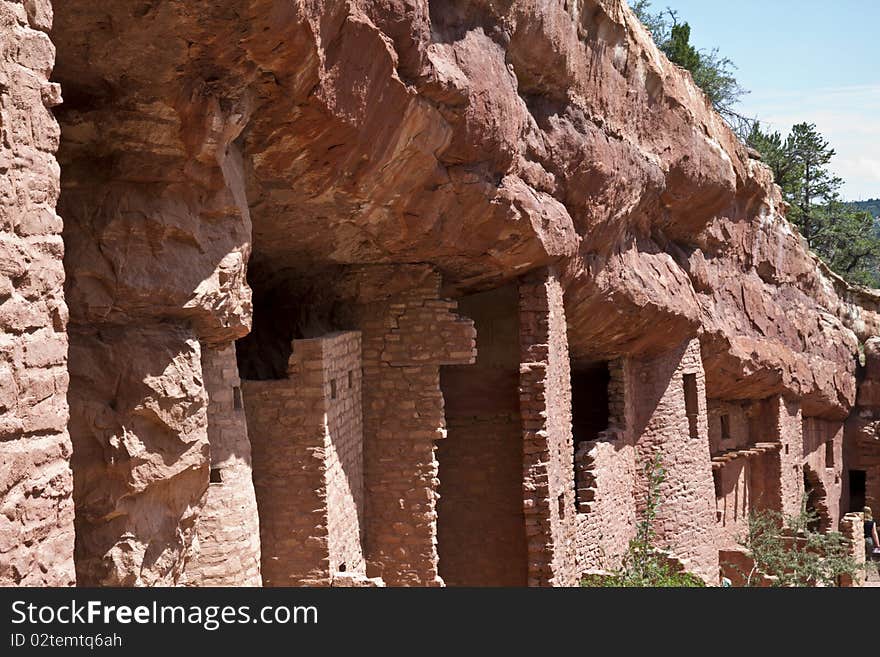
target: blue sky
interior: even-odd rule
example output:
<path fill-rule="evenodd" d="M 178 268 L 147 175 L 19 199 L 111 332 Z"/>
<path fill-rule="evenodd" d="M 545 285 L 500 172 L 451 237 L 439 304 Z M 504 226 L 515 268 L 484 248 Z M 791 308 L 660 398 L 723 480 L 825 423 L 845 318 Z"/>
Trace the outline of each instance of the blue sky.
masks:
<path fill-rule="evenodd" d="M 831 166 L 846 182 L 842 195 L 850 200 L 880 197 L 880 52 L 877 38 L 880 33 L 880 0 L 738 0 L 653 0 L 653 12 L 669 6 L 692 26 L 692 44 L 701 49 L 717 48 L 738 66 L 737 76 L 742 86 L 752 92 L 743 99 L 741 108 L 746 115 L 759 117 L 764 124 L 785 134 L 793 124 L 804 121 L 814 123 L 837 151 Z"/>

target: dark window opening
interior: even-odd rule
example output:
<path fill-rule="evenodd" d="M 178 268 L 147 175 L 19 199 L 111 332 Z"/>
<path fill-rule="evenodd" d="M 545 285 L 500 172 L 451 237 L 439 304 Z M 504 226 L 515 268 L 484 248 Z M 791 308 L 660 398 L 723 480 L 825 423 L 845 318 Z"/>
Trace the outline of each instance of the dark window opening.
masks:
<path fill-rule="evenodd" d="M 220 468 L 211 468 L 210 472 L 209 483 L 222 483 L 222 472 Z"/>
<path fill-rule="evenodd" d="M 610 402 L 609 387 L 611 376 L 607 361 L 572 367 L 571 376 L 572 398 L 572 431 L 575 455 L 579 454 L 581 445 L 587 442 L 596 441 L 599 437 L 600 433 L 609 429 L 610 419 Z M 576 493 L 576 508 L 581 513 L 592 496 L 589 472 L 578 472 L 579 468 L 587 468 L 587 463 L 574 463 L 573 479 Z M 559 502 L 559 517 L 564 518 L 564 500 L 560 495 Z"/>
<path fill-rule="evenodd" d="M 850 512 L 861 512 L 865 506 L 866 498 L 866 471 L 862 470 L 848 470 L 849 494 L 850 501 L 849 506 Z"/>
<path fill-rule="evenodd" d="M 699 438 L 698 420 L 699 414 L 699 404 L 696 374 L 683 374 L 683 384 L 685 399 L 685 408 L 688 421 L 690 437 L 694 439 Z"/>
<path fill-rule="evenodd" d="M 341 563 L 340 563 L 338 567 L 338 572 L 346 572 L 347 567 L 345 562 Z"/>
<path fill-rule="evenodd" d="M 243 409 L 243 402 L 241 390 L 240 386 L 233 386 L 233 406 L 235 410 L 239 410 Z"/>
<path fill-rule="evenodd" d="M 730 428 L 730 419 L 729 415 L 720 415 L 721 438 L 723 441 L 727 441 L 731 439 Z"/>
<path fill-rule="evenodd" d="M 825 442 L 825 468 L 834 468 L 834 446 L 833 439 Z"/>
<path fill-rule="evenodd" d="M 348 372 L 348 388 L 351 389 L 353 388 L 354 380 L 354 372 L 350 369 Z"/>
<path fill-rule="evenodd" d="M 609 428 L 609 393 L 610 373 L 607 363 L 602 362 L 572 370 L 571 376 L 572 394 L 572 429 L 576 450 L 579 443 L 596 440 L 601 432 Z"/>
<path fill-rule="evenodd" d="M 784 451 L 787 456 L 789 453 L 789 446 L 787 443 L 784 447 Z"/>
<path fill-rule="evenodd" d="M 331 399 L 336 399 L 337 397 L 337 386 L 336 379 L 332 379 L 330 382 L 331 394 Z"/>
<path fill-rule="evenodd" d="M 558 515 L 560 520 L 565 518 L 565 503 L 564 494 L 560 494 L 558 497 Z"/>
<path fill-rule="evenodd" d="M 335 297 L 328 281 L 336 281 L 341 269 L 334 266 L 327 268 L 311 268 L 307 270 L 290 271 L 282 278 L 267 278 L 268 270 L 248 267 L 248 282 L 253 292 L 252 329 L 248 335 L 236 342 L 236 353 L 240 378 L 244 380 L 280 380 L 289 378 L 288 369 L 292 352 L 292 341 L 319 337 L 333 331 L 351 328 L 346 305 Z"/>

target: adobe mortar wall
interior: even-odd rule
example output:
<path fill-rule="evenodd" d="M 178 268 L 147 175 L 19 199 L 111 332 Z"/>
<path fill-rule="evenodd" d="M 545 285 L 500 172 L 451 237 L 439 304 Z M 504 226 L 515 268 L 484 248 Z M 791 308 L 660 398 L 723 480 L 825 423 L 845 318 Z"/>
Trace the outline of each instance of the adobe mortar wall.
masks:
<path fill-rule="evenodd" d="M 520 284 L 520 408 L 523 421 L 524 445 L 524 503 L 528 541 L 530 586 L 571 586 L 577 583 L 576 533 L 577 529 L 574 487 L 574 451 L 571 427 L 571 381 L 566 322 L 562 288 L 554 271 L 544 270 L 523 279 Z"/>
<path fill-rule="evenodd" d="M 715 499 L 709 449 L 704 376 L 698 340 L 689 340 L 673 351 L 651 359 L 633 359 L 629 368 L 634 398 L 634 434 L 636 442 L 637 476 L 636 493 L 639 506 L 643 505 L 647 484 L 642 473 L 643 464 L 651 460 L 656 449 L 660 451 L 667 476 L 661 488 L 661 504 L 655 525 L 659 547 L 668 547 L 675 556 L 690 563 L 690 570 L 710 583 L 717 583 L 719 570 L 716 530 Z M 693 375 L 696 386 L 696 436 L 692 437 L 686 410 L 684 375 Z"/>
<path fill-rule="evenodd" d="M 67 312 L 63 294 L 62 223 L 55 211 L 60 188 L 59 169 L 55 156 L 61 132 L 49 108 L 61 102 L 60 86 L 47 82 L 55 62 L 55 50 L 46 32 L 51 28 L 51 9 L 47 2 L 28 3 L 0 0 L 0 171 L 4 176 L 0 194 L 0 501 L 0 585 L 70 586 L 75 581 L 73 557 L 74 527 L 73 482 L 69 461 L 72 449 L 68 433 Z"/>
<path fill-rule="evenodd" d="M 234 344 L 218 348 L 202 345 L 201 359 L 205 388 L 208 395 L 207 424 L 212 476 L 218 476 L 222 481 L 209 483 L 196 529 L 197 540 L 194 544 L 193 553 L 185 568 L 186 584 L 192 586 L 261 586 L 259 526 L 257 506 L 252 476 L 251 453 Z"/>

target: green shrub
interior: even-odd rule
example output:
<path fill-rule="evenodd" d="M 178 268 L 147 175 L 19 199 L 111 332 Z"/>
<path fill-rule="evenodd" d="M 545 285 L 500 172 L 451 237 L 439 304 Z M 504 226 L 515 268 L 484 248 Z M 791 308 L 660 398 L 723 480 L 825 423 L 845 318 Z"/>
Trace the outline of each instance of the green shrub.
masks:
<path fill-rule="evenodd" d="M 749 517 L 748 533 L 739 540 L 755 564 L 749 573 L 742 573 L 746 587 L 757 583 L 759 573 L 770 576 L 774 586 L 785 587 L 837 586 L 842 574 L 854 578 L 860 569 L 851 554 L 849 542 L 838 532 L 820 533 L 812 529 L 818 516 L 807 507 L 805 495 L 797 516 L 784 516 L 781 512 L 767 510 L 752 512 Z"/>

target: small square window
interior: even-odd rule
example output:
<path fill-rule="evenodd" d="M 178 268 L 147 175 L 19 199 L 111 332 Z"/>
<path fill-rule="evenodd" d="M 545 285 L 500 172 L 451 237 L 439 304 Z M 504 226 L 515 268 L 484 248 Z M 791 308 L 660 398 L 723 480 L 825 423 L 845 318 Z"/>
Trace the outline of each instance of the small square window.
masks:
<path fill-rule="evenodd" d="M 210 483 L 222 483 L 222 470 L 219 468 L 210 468 L 210 477 L 209 479 Z"/>

